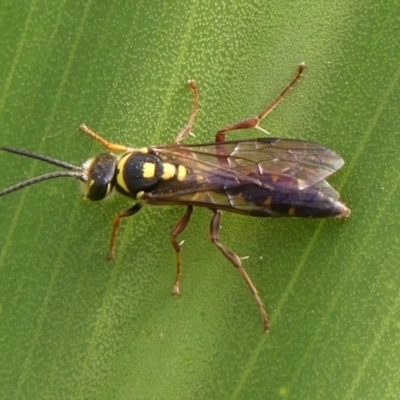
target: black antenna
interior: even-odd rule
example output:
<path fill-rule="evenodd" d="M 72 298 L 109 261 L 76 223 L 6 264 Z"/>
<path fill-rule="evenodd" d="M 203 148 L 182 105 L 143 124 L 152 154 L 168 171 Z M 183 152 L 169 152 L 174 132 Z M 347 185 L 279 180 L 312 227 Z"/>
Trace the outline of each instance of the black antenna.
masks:
<path fill-rule="evenodd" d="M 59 166 L 65 169 L 74 170 L 81 170 L 81 167 L 75 166 L 66 162 L 61 161 L 50 157 L 35 153 L 20 149 L 13 148 L 5 146 L 0 148 L 2 150 L 24 156 L 40 160 L 48 163 L 54 165 Z"/>
<path fill-rule="evenodd" d="M 71 171 L 58 171 L 50 173 L 45 174 L 25 181 L 3 190 L 4 191 L 0 191 L 0 197 L 36 183 L 51 179 L 62 177 L 73 177 L 77 178 L 83 182 L 85 182 L 84 172 L 82 168 L 53 158 L 24 150 L 7 147 L 1 147 L 0 149 L 8 152 L 32 158 L 54 165 L 70 170 Z"/>

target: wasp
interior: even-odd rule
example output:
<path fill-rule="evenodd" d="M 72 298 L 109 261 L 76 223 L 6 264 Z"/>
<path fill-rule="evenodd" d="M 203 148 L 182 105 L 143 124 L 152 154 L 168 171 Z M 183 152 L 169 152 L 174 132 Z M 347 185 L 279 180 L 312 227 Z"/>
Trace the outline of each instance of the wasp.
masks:
<path fill-rule="evenodd" d="M 51 178 L 72 177 L 80 180 L 84 198 L 94 201 L 103 200 L 114 191 L 134 200 L 133 206 L 118 213 L 112 221 L 112 231 L 108 259 L 115 260 L 117 234 L 122 219 L 137 214 L 144 205 L 185 205 L 187 210 L 170 233 L 170 239 L 176 254 L 176 273 L 173 294 L 179 296 L 182 271 L 181 244 L 177 239 L 189 223 L 194 207 L 204 207 L 212 212 L 209 234 L 211 241 L 239 272 L 252 293 L 261 315 L 264 330 L 268 331 L 270 326 L 266 309 L 253 282 L 243 266 L 241 258 L 222 244 L 219 238 L 222 210 L 255 217 L 331 217 L 344 218 L 350 216 L 350 209 L 339 200 L 339 195 L 325 179 L 344 165 L 343 159 L 333 151 L 318 144 L 303 140 L 260 137 L 255 139 L 226 141 L 226 135 L 232 131 L 253 128 L 265 132 L 259 124 L 267 115 L 271 113 L 300 79 L 306 64 L 301 63 L 294 78 L 271 104 L 256 116 L 224 127 L 217 132 L 215 143 L 191 144 L 180 144 L 191 132 L 199 107 L 199 94 L 194 79 L 188 82 L 194 97 L 193 107 L 187 124 L 179 133 L 172 144 L 140 148 L 134 148 L 110 142 L 82 123 L 80 130 L 94 139 L 106 148 L 107 152 L 102 153 L 78 166 L 36 153 L 9 147 L 1 147 L 5 151 L 36 159 L 60 167 L 65 170 L 45 174 L 25 181 L 0 192 L 0 197 Z"/>

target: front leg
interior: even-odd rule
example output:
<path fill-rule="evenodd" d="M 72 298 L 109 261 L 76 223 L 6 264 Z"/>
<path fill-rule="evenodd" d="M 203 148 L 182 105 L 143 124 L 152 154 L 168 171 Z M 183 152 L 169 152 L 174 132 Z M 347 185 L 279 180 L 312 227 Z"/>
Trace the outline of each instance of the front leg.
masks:
<path fill-rule="evenodd" d="M 114 218 L 113 221 L 113 226 L 111 239 L 110 244 L 110 251 L 109 249 L 108 259 L 113 260 L 115 260 L 116 240 L 121 219 L 127 217 L 131 216 L 135 214 L 141 210 L 142 206 L 140 203 L 136 203 L 134 206 L 117 214 Z"/>
<path fill-rule="evenodd" d="M 83 132 L 97 141 L 106 148 L 110 151 L 119 152 L 126 152 L 133 149 L 129 147 L 115 143 L 112 143 L 107 140 L 92 130 L 85 124 L 84 123 L 80 125 L 79 129 Z"/>

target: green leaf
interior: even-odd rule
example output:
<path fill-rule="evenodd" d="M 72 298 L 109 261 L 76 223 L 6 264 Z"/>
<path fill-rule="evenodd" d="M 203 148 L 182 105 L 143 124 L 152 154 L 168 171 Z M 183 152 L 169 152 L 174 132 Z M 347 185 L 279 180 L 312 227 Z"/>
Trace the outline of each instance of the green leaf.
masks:
<path fill-rule="evenodd" d="M 0 4 L 0 107 L 1 145 L 23 148 L 78 164 L 102 151 L 99 144 L 77 131 L 83 121 L 113 142 L 139 147 L 172 142 L 191 114 L 192 96 L 185 82 L 194 77 L 200 90 L 201 107 L 190 143 L 212 142 L 217 129 L 262 111 L 294 76 L 299 62 L 307 62 L 304 78 L 262 125 L 273 136 L 311 140 L 335 150 L 346 160 L 346 165 L 329 180 L 352 210 L 349 220 L 256 219 L 225 213 L 220 240 L 230 249 L 249 258 L 243 261 L 269 311 L 272 327 L 270 334 L 263 333 L 260 318 L 251 295 L 238 273 L 208 241 L 210 211 L 198 208 L 184 234 L 182 297 L 170 296 L 175 274 L 175 256 L 168 235 L 185 211 L 184 207 L 148 208 L 122 224 L 115 263 L 106 260 L 113 216 L 133 203 L 117 196 L 101 205 L 82 202 L 77 183 L 69 179 L 45 182 L 0 198 L 0 398 L 57 399 L 386 399 L 398 397 L 400 347 L 399 176 L 400 120 L 399 3 L 366 1 L 147 2 L 143 1 L 88 2 L 4 1 Z M 43 163 L 1 152 L 0 157 L 1 189 L 53 169 Z M 255 137 L 258 131 L 232 133 L 233 138 Z"/>

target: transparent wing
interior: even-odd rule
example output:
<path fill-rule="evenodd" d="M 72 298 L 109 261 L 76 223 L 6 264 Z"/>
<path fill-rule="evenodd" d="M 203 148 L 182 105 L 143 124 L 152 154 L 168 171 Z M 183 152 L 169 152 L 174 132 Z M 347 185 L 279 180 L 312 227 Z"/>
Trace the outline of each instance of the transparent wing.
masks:
<path fill-rule="evenodd" d="M 245 141 L 231 141 L 227 142 L 193 145 L 170 145 L 153 148 L 161 157 L 174 160 L 200 175 L 230 178 L 245 183 L 262 184 L 264 176 L 271 176 L 275 178 L 282 176 L 293 178 L 297 183 L 297 189 L 303 189 L 323 180 L 343 166 L 344 162 L 342 158 L 333 151 L 315 143 L 299 140 L 262 138 Z"/>

